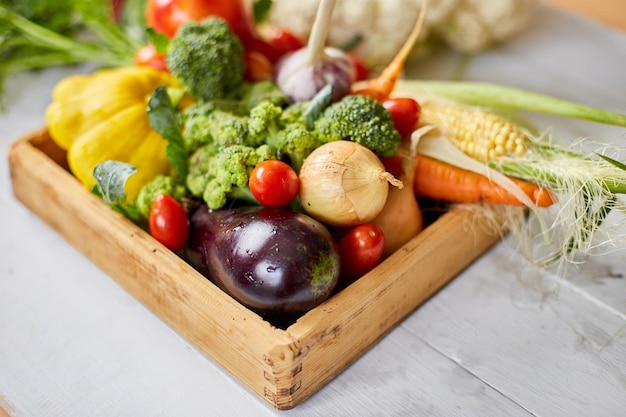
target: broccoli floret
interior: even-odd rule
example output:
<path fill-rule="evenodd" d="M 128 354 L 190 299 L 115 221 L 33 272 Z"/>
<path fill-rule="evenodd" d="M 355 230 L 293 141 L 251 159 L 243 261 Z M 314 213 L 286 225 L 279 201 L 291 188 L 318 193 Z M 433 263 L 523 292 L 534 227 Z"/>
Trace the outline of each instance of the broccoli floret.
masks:
<path fill-rule="evenodd" d="M 230 146 L 236 144 L 245 145 L 255 147 L 260 145 L 264 142 L 253 136 L 248 135 L 248 117 L 239 115 L 226 111 L 215 108 L 212 104 L 198 102 L 187 109 L 183 114 L 184 125 L 183 134 L 184 143 L 188 152 L 193 152 L 203 145 L 211 143 L 218 147 Z"/>
<path fill-rule="evenodd" d="M 194 195 L 202 198 L 210 209 L 218 209 L 223 207 L 229 198 L 242 199 L 251 203 L 257 203 L 248 187 L 249 176 L 254 167 L 265 160 L 273 159 L 273 153 L 269 146 L 263 145 L 256 147 L 241 145 L 234 145 L 218 149 L 209 145 L 197 150 L 190 159 L 190 170 L 187 180 L 187 186 Z"/>
<path fill-rule="evenodd" d="M 143 186 L 135 199 L 133 203 L 140 215 L 147 219 L 149 215 L 152 205 L 157 196 L 164 194 L 168 194 L 176 199 L 180 199 L 186 195 L 186 190 L 185 186 L 176 182 L 172 177 L 165 175 L 157 175 L 150 181 Z"/>
<path fill-rule="evenodd" d="M 398 151 L 401 143 L 401 138 L 394 126 L 392 117 L 382 104 L 369 97 L 360 95 L 348 95 L 339 101 L 332 104 L 323 111 L 321 115 L 314 123 L 314 129 L 323 143 L 338 140 L 351 140 L 368 148 L 381 156 L 388 157 L 395 155 Z"/>
<path fill-rule="evenodd" d="M 237 90 L 243 81 L 243 77 L 245 66 L 243 55 L 243 47 L 239 39 L 230 29 L 225 21 L 217 17 L 211 17 L 200 22 L 189 22 L 183 25 L 169 44 L 167 54 L 167 64 L 170 71 L 183 85 L 188 92 L 197 98 L 206 101 L 223 98 L 233 91 Z"/>
<path fill-rule="evenodd" d="M 273 82 L 268 80 L 251 83 L 245 83 L 242 87 L 242 95 L 241 100 L 247 113 L 258 104 L 263 101 L 267 101 L 278 106 L 283 107 L 289 104 L 289 97 Z"/>
<path fill-rule="evenodd" d="M 274 150 L 277 159 L 282 159 L 285 155 L 294 169 L 297 173 L 307 155 L 321 144 L 314 133 L 306 128 L 301 106 L 291 110 L 291 106 L 284 110 L 280 107 L 264 100 L 250 111 L 249 128 L 249 134 L 264 140 L 269 147 Z"/>

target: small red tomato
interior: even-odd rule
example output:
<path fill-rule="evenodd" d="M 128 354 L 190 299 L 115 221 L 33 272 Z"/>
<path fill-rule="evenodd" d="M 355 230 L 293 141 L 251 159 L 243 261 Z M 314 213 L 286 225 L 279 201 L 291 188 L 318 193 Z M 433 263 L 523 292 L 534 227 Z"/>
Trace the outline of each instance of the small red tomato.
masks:
<path fill-rule="evenodd" d="M 419 119 L 420 113 L 420 107 L 416 100 L 409 98 L 404 98 L 400 97 L 385 100 L 382 104 L 388 111 L 391 115 L 396 129 L 403 138 L 408 138 L 415 128 Z"/>
<path fill-rule="evenodd" d="M 217 16 L 222 18 L 228 23 L 230 27 L 242 40 L 251 36 L 252 31 L 249 17 L 243 0 L 148 0 L 146 4 L 146 19 L 147 25 L 159 33 L 163 33 L 172 38 L 181 26 L 188 21 L 200 21 L 210 16 Z"/>
<path fill-rule="evenodd" d="M 259 203 L 267 207 L 274 208 L 286 207 L 298 195 L 299 189 L 299 180 L 298 176 L 292 167 L 286 163 L 278 160 L 269 160 L 261 163 L 254 168 L 250 176 L 249 183 L 249 187 L 253 195 Z"/>
<path fill-rule="evenodd" d="M 185 210 L 179 202 L 168 194 L 162 194 L 155 199 L 151 208 L 148 221 L 149 225 L 149 231 L 154 238 L 172 251 L 180 251 L 185 247 L 189 234 L 190 225 L 188 216 Z"/>
<path fill-rule="evenodd" d="M 381 259 L 384 247 L 384 235 L 382 229 L 378 226 L 372 223 L 364 223 L 353 228 L 340 238 L 338 244 L 342 265 L 342 278 L 347 285 L 359 278 L 377 266 Z"/>
<path fill-rule="evenodd" d="M 157 52 L 156 47 L 152 44 L 146 44 L 137 51 L 134 57 L 135 64 L 139 66 L 150 66 L 162 71 L 168 71 L 165 54 Z"/>
<path fill-rule="evenodd" d="M 348 57 L 349 57 L 354 67 L 355 71 L 355 81 L 363 81 L 369 79 L 369 69 L 363 60 L 354 54 L 352 53 L 348 53 Z"/>
<path fill-rule="evenodd" d="M 306 46 L 305 42 L 292 32 L 285 29 L 275 29 L 273 32 L 269 42 L 273 47 L 277 55 L 278 59 L 287 54 L 296 51 Z"/>
<path fill-rule="evenodd" d="M 245 66 L 244 79 L 251 82 L 256 82 L 273 79 L 274 69 L 269 59 L 261 53 L 253 50 L 244 51 L 244 58 Z"/>

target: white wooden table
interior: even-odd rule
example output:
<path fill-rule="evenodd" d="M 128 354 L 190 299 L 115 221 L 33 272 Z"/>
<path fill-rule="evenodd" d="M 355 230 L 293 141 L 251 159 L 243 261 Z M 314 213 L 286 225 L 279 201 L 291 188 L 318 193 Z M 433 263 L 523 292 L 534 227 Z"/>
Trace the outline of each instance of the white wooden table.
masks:
<path fill-rule="evenodd" d="M 72 416 L 383 416 L 626 416 L 626 243 L 619 243 L 614 252 L 590 259 L 584 266 L 571 269 L 566 280 L 535 269 L 517 255 L 508 241 L 498 244 L 409 317 L 353 365 L 306 402 L 292 410 L 280 412 L 267 406 L 165 325 L 16 201 L 11 192 L 6 156 L 0 162 L 0 405 L 11 417 Z M 515 41 L 471 61 L 466 77 L 528 88 L 626 113 L 626 35 L 545 7 L 527 32 Z M 12 78 L 7 91 L 8 111 L 0 115 L 0 141 L 4 156 L 12 140 L 44 124 L 44 110 L 55 82 L 77 69 L 56 69 Z M 593 136 L 611 143 L 626 145 L 626 130 L 548 117 L 535 118 L 563 138 Z M 453 58 L 445 57 L 423 66 L 414 74 L 428 78 L 448 76 Z M 614 220 L 626 222 L 626 213 Z"/>

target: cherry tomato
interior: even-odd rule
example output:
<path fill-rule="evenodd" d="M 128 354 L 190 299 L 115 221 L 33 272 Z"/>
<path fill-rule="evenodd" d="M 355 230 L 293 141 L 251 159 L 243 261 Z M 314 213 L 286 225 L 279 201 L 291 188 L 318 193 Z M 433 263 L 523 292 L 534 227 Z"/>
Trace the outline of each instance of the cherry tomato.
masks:
<path fill-rule="evenodd" d="M 273 32 L 269 42 L 272 46 L 276 52 L 278 58 L 302 48 L 306 46 L 305 42 L 292 32 L 285 29 L 275 29 Z"/>
<path fill-rule="evenodd" d="M 139 66 L 151 66 L 157 69 L 164 71 L 168 71 L 165 54 L 159 53 L 157 52 L 156 47 L 152 44 L 146 44 L 137 51 L 134 58 L 135 64 Z"/>
<path fill-rule="evenodd" d="M 189 21 L 200 21 L 210 16 L 217 16 L 222 18 L 227 21 L 233 32 L 237 34 L 242 40 L 250 37 L 252 32 L 250 20 L 246 12 L 246 9 L 242 0 L 148 0 L 146 7 L 146 19 L 148 26 L 152 27 L 156 32 L 163 33 L 171 38 L 175 35 L 181 25 Z"/>
<path fill-rule="evenodd" d="M 259 52 L 252 50 L 244 52 L 244 58 L 245 66 L 244 79 L 251 82 L 257 82 L 265 80 L 272 80 L 274 73 L 274 69 L 272 64 L 266 56 Z"/>
<path fill-rule="evenodd" d="M 355 81 L 361 81 L 369 79 L 369 69 L 363 60 L 356 55 L 352 53 L 347 54 L 353 65 L 355 69 Z"/>
<path fill-rule="evenodd" d="M 372 223 L 364 223 L 351 229 L 339 239 L 338 245 L 342 263 L 342 278 L 346 283 L 350 283 L 359 278 L 377 266 L 381 259 L 384 247 L 384 235 L 380 227 Z"/>
<path fill-rule="evenodd" d="M 162 194 L 155 199 L 151 208 L 148 221 L 151 235 L 158 241 L 173 251 L 180 251 L 185 247 L 189 234 L 190 225 L 188 216 L 185 210 L 179 202 L 168 194 Z"/>
<path fill-rule="evenodd" d="M 404 98 L 400 97 L 386 100 L 381 104 L 389 111 L 393 119 L 395 127 L 403 138 L 408 138 L 413 131 L 419 119 L 420 111 L 420 107 L 416 100 L 409 98 Z"/>
<path fill-rule="evenodd" d="M 296 173 L 291 166 L 284 162 L 277 160 L 269 160 L 261 163 L 254 168 L 250 176 L 249 183 L 249 187 L 253 195 L 259 203 L 267 207 L 274 208 L 286 207 L 298 195 L 299 189 L 299 179 Z"/>

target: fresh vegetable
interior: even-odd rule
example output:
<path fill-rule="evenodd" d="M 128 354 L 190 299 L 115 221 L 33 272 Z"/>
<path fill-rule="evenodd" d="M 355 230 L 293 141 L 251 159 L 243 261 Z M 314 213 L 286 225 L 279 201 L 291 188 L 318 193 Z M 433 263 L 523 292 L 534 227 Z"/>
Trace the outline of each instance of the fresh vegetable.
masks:
<path fill-rule="evenodd" d="M 294 102 L 309 101 L 324 87 L 328 84 L 332 85 L 332 100 L 337 101 L 350 92 L 351 86 L 355 79 L 355 72 L 352 61 L 348 55 L 340 49 L 326 46 L 325 44 L 331 16 L 336 0 L 321 0 L 311 35 L 308 40 L 307 46 L 285 56 L 276 66 L 276 82 L 282 90 L 286 92 Z"/>
<path fill-rule="evenodd" d="M 63 149 L 67 150 L 67 159 L 71 171 L 90 191 L 96 184 L 93 174 L 95 166 L 104 161 L 113 160 L 127 162 L 136 167 L 137 173 L 130 178 L 126 186 L 129 199 L 134 199 L 142 185 L 151 180 L 155 175 L 168 173 L 170 166 L 166 153 L 167 142 L 157 132 L 152 129 L 146 112 L 148 99 L 158 86 L 180 87 L 178 82 L 167 73 L 148 67 L 131 66 L 99 71 L 89 75 L 76 75 L 64 78 L 54 87 L 53 100 L 46 110 L 46 118 L 52 139 Z"/>
<path fill-rule="evenodd" d="M 285 209 L 253 208 L 241 208 L 212 211 L 202 206 L 191 215 L 191 230 L 186 256 L 191 265 L 245 306 L 269 319 L 283 322 L 293 319 L 324 301 L 331 295 L 339 279 L 340 259 L 329 231 L 325 226 L 308 216 Z"/>
<path fill-rule="evenodd" d="M 3 90 L 4 82 L 12 75 L 22 71 L 45 68 L 51 66 L 89 62 L 109 66 L 121 66 L 132 65 L 135 52 L 141 45 L 141 40 L 134 37 L 122 26 L 114 23 L 110 1 L 106 0 L 51 2 L 42 0 L 22 1 L 13 1 L 1 0 L 0 5 L 0 57 L 0 97 Z"/>
<path fill-rule="evenodd" d="M 167 71 L 166 55 L 157 51 L 156 47 L 152 43 L 148 43 L 142 47 L 135 53 L 134 57 L 134 61 L 135 65 L 142 66 L 149 66 L 163 71 Z"/>
<path fill-rule="evenodd" d="M 157 175 L 150 181 L 145 184 L 140 190 L 136 198 L 132 203 L 138 212 L 144 219 L 148 219 L 154 203 L 157 198 L 162 195 L 167 195 L 172 196 L 175 200 L 180 200 L 187 195 L 187 190 L 185 186 L 179 183 L 172 177 L 168 175 Z"/>
<path fill-rule="evenodd" d="M 427 126 L 416 129 L 403 143 L 398 155 L 383 160 L 385 167 L 389 171 L 407 186 L 402 188 L 390 188 L 384 207 L 376 218 L 371 221 L 380 227 L 386 237 L 384 245 L 383 258 L 387 257 L 398 250 L 422 231 L 424 227 L 424 220 L 421 208 L 411 185 L 416 181 L 416 160 L 417 146 L 424 136 L 431 131 L 431 127 Z M 396 108 L 414 108 L 413 103 L 402 100 L 403 105 Z M 414 116 L 409 115 L 409 120 L 414 120 Z"/>
<path fill-rule="evenodd" d="M 607 215 L 619 205 L 617 195 L 626 192 L 626 170 L 624 165 L 605 155 L 577 152 L 571 147 L 564 148 L 548 140 L 537 131 L 534 135 L 530 130 L 527 134 L 526 150 L 523 155 L 499 156 L 486 162 L 479 162 L 460 151 L 446 137 L 430 138 L 420 141 L 419 152 L 423 154 L 487 176 L 515 196 L 532 210 L 540 227 L 544 247 L 538 260 L 535 254 L 527 254 L 541 265 L 556 262 L 572 260 L 574 255 L 589 253 L 595 233 L 600 230 Z M 403 96 L 414 94 L 415 98 L 436 96 L 470 105 L 499 110 L 523 110 L 575 118 L 626 127 L 626 115 L 615 113 L 520 89 L 486 83 L 402 80 L 397 85 Z M 530 182 L 547 189 L 558 202 L 554 212 L 540 213 L 529 197 L 508 177 L 503 174 Z M 511 231 L 523 242 L 524 247 L 536 246 L 533 237 L 536 233 L 529 233 L 526 228 L 520 227 Z M 549 213 L 551 225 L 545 218 Z"/>
<path fill-rule="evenodd" d="M 315 122 L 315 130 L 323 142 L 327 142 L 335 140 L 349 140 L 360 144 L 382 156 L 389 157 L 396 154 L 402 141 L 400 135 L 395 128 L 393 119 L 388 111 L 384 108 L 382 104 L 371 98 L 364 96 L 354 96 L 350 95 L 326 108 Z"/>
<path fill-rule="evenodd" d="M 528 139 L 525 132 L 515 124 L 492 112 L 479 108 L 466 106 L 452 102 L 433 99 L 420 100 L 421 108 L 420 123 L 436 126 L 452 143 L 474 159 L 485 161 L 506 155 L 523 155 L 526 151 Z"/>
<path fill-rule="evenodd" d="M 288 206 L 296 197 L 299 191 L 299 177 L 291 166 L 279 160 L 269 160 L 259 163 L 252 171 L 249 181 L 249 187 L 252 194 L 259 203 L 267 207 L 274 208 L 280 208 Z"/>
<path fill-rule="evenodd" d="M 417 20 L 411 32 L 403 45 L 392 60 L 377 77 L 366 80 L 355 84 L 351 89 L 353 94 L 358 94 L 368 96 L 381 102 L 388 99 L 401 75 L 406 61 L 423 28 L 428 6 L 428 0 L 423 0 Z"/>
<path fill-rule="evenodd" d="M 382 102 L 383 107 L 389 112 L 394 123 L 395 128 L 400 134 L 401 138 L 409 138 L 411 134 L 417 126 L 418 121 L 420 117 L 421 109 L 419 104 L 415 99 L 407 97 L 397 97 L 388 99 Z"/>
<path fill-rule="evenodd" d="M 492 1 L 482 0 L 476 1 L 454 0 L 430 0 L 424 27 L 420 39 L 413 52 L 416 57 L 428 57 L 433 45 L 442 44 L 462 53 L 471 54 L 480 52 L 495 44 L 504 42 L 521 33 L 532 20 L 540 2 L 536 0 L 499 0 L 496 7 Z M 370 68 L 383 67 L 389 63 L 396 52 L 404 44 L 419 13 L 423 0 L 362 0 L 358 1 L 339 1 L 334 12 L 328 39 L 330 45 L 341 45 L 358 34 L 361 40 L 352 52 L 366 62 Z M 290 30 L 300 37 L 305 38 L 309 35 L 316 11 L 321 0 L 274 0 L 268 16 L 268 22 L 272 25 Z"/>
<path fill-rule="evenodd" d="M 249 128 L 249 134 L 254 137 L 262 139 L 265 143 L 273 149 L 277 159 L 287 157 L 294 170 L 298 173 L 304 160 L 315 148 L 321 144 L 320 140 L 315 133 L 307 129 L 304 113 L 307 109 L 307 105 L 294 105 L 284 109 L 268 101 L 262 101 L 250 111 Z"/>
<path fill-rule="evenodd" d="M 306 43 L 292 32 L 281 28 L 273 28 L 269 39 L 267 40 L 275 52 L 271 58 L 273 64 L 274 63 L 287 54 L 294 52 L 305 47 Z"/>
<path fill-rule="evenodd" d="M 200 148 L 191 155 L 189 173 L 186 184 L 191 194 L 202 199 L 210 209 L 216 210 L 224 207 L 228 199 L 237 199 L 255 204 L 259 204 L 249 190 L 249 180 L 252 170 L 261 162 L 274 158 L 274 154 L 269 146 L 263 145 L 256 148 L 243 145 L 233 145 L 218 149 L 210 144 Z"/>
<path fill-rule="evenodd" d="M 387 172 L 379 158 L 369 149 L 355 142 L 340 140 L 324 144 L 312 152 L 305 160 L 300 171 L 300 199 L 303 209 L 311 216 L 331 226 L 349 227 L 372 221 L 380 212 L 385 204 L 390 183 L 396 187 L 402 187 L 403 183 Z"/>
<path fill-rule="evenodd" d="M 148 0 L 146 6 L 146 24 L 157 32 L 172 38 L 176 35 L 181 26 L 189 22 L 199 22 L 211 16 L 219 17 L 227 22 L 231 30 L 244 40 L 251 36 L 251 23 L 246 11 L 243 1 L 239 0 Z"/>
<path fill-rule="evenodd" d="M 252 50 L 244 51 L 244 62 L 245 66 L 244 77 L 245 81 L 255 82 L 267 80 L 272 80 L 274 76 L 274 68 L 270 60 L 262 53 Z"/>
<path fill-rule="evenodd" d="M 382 230 L 376 224 L 370 223 L 365 223 L 352 228 L 346 232 L 338 241 L 339 252 L 341 257 L 341 283 L 346 285 L 351 283 L 376 267 L 382 258 L 385 240 L 385 236 Z"/>
<path fill-rule="evenodd" d="M 194 97 L 207 101 L 225 98 L 241 86 L 245 69 L 243 47 L 240 41 L 224 20 L 216 17 L 211 17 L 201 22 L 189 22 L 182 26 L 168 44 L 166 62 L 170 71 Z"/>
<path fill-rule="evenodd" d="M 515 205 L 519 206 L 524 205 L 521 201 L 505 189 L 493 182 L 489 177 L 454 166 L 423 155 L 417 155 L 415 178 L 413 185 L 415 194 L 420 197 L 425 197 L 438 200 L 461 203 L 481 203 Z M 547 207 L 554 204 L 555 200 L 548 189 L 529 182 L 511 178 L 514 183 L 523 190 L 537 207 Z"/>
<path fill-rule="evenodd" d="M 171 250 L 177 252 L 185 248 L 189 234 L 190 224 L 187 213 L 181 204 L 171 196 L 167 194 L 160 194 L 154 201 L 149 214 L 149 230 L 151 235 L 158 241 Z"/>
<path fill-rule="evenodd" d="M 183 133 L 183 140 L 187 151 L 192 152 L 205 145 L 211 145 L 217 149 L 237 144 L 255 147 L 261 145 L 263 142 L 262 138 L 258 140 L 255 137 L 248 134 L 248 121 L 246 116 L 239 115 L 227 110 L 222 110 L 216 107 L 213 102 L 197 102 L 182 112 L 184 132 Z"/>

